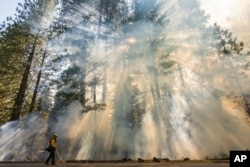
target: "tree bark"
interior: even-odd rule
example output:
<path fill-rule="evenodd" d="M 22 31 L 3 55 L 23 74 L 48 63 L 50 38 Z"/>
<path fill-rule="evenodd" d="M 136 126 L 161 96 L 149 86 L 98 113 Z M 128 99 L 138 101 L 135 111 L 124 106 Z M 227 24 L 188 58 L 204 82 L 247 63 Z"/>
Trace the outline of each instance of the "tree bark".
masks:
<path fill-rule="evenodd" d="M 25 94 L 28 82 L 29 74 L 32 62 L 35 52 L 36 45 L 37 41 L 37 35 L 34 40 L 33 46 L 32 47 L 31 52 L 28 58 L 25 69 L 22 79 L 17 96 L 15 100 L 15 102 L 13 106 L 13 109 L 11 113 L 10 121 L 18 120 L 20 118 L 22 106 L 24 101 Z"/>
<path fill-rule="evenodd" d="M 36 83 L 32 98 L 32 100 L 30 106 L 29 113 L 30 113 L 32 112 L 34 108 L 37 95 L 38 89 L 40 82 L 42 71 L 42 69 L 46 56 L 47 52 L 47 48 L 49 40 L 48 38 L 46 45 L 43 55 L 42 60 L 40 67 L 41 69 L 40 69 L 38 74 Z"/>

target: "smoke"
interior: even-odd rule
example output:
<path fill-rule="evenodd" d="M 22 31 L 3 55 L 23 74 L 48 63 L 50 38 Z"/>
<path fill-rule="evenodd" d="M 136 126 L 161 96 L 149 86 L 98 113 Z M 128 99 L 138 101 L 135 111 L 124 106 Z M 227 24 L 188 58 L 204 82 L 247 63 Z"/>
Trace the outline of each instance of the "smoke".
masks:
<path fill-rule="evenodd" d="M 162 0 L 154 1 L 141 0 L 129 10 L 135 9 L 136 18 L 129 23 L 115 29 L 109 23 L 98 26 L 97 18 L 93 18 L 89 25 L 81 24 L 57 39 L 60 43 L 52 42 L 53 48 L 60 50 L 67 48 L 69 56 L 68 60 L 62 59 L 70 66 L 79 66 L 82 73 L 73 76 L 69 85 L 63 85 L 61 89 L 68 93 L 78 91 L 69 86 L 74 80 L 87 82 L 86 91 L 86 105 L 74 99 L 66 106 L 62 103 L 52 111 L 50 120 L 42 119 L 37 115 L 31 115 L 18 122 L 11 122 L 1 126 L 1 138 L 0 142 L 2 155 L 0 160 L 19 160 L 26 155 L 32 155 L 32 159 L 38 159 L 44 157 L 29 149 L 37 149 L 40 144 L 45 144 L 49 134 L 55 132 L 59 134 L 58 143 L 58 151 L 64 159 L 120 159 L 126 157 L 135 159 L 139 157 L 146 158 L 157 157 L 175 159 L 181 159 L 185 157 L 196 159 L 213 158 L 228 154 L 230 150 L 236 149 L 243 150 L 249 148 L 249 127 L 244 120 L 244 110 L 236 104 L 230 96 L 231 92 L 240 93 L 235 78 L 229 79 L 234 69 L 230 69 L 226 58 L 219 58 L 217 51 L 213 46 L 215 42 L 212 28 L 205 25 L 208 18 L 203 11 L 199 9 L 199 3 L 194 0 L 188 2 L 173 0 L 166 2 Z M 82 3 L 81 7 L 87 11 L 76 8 L 75 13 L 84 15 L 95 9 L 91 5 Z M 78 22 L 79 16 L 72 14 L 72 18 L 66 18 L 75 23 Z M 242 85 L 249 82 L 248 78 L 238 76 Z M 99 78 L 99 83 L 94 86 L 90 84 L 95 78 Z M 31 137 L 35 138 L 31 142 L 36 146 L 25 144 Z M 101 105 L 105 100 L 105 106 L 96 109 L 96 104 Z M 55 103 L 59 103 L 61 99 L 55 95 Z M 249 91 L 247 87 L 243 87 L 244 91 Z M 86 39 L 92 35 L 91 40 Z M 83 70 L 87 71 L 86 76 Z M 128 4 L 133 4 L 130 0 Z"/>
<path fill-rule="evenodd" d="M 1 150 L 1 155 L 0 159 L 3 160 L 13 160 L 11 161 L 19 160 L 26 161 L 35 160 L 39 160 L 44 157 L 44 153 L 39 152 L 46 147 L 47 147 L 48 140 L 45 136 L 47 128 L 47 124 L 45 119 L 44 119 L 38 114 L 31 114 L 33 115 L 29 115 L 25 118 L 19 121 L 15 121 L 9 122 L 1 126 L 0 133 L 1 144 L 0 142 Z"/>

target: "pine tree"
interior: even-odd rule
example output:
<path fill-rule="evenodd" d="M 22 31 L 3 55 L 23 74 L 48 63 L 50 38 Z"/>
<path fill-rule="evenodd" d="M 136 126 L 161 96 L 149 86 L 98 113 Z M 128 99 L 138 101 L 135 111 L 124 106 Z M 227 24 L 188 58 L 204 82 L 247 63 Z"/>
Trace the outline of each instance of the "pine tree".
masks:
<path fill-rule="evenodd" d="M 221 65 L 225 68 L 226 65 L 228 65 L 233 76 L 234 80 L 234 81 L 239 89 L 240 96 L 242 97 L 242 102 L 239 103 L 245 108 L 246 113 L 250 116 L 250 102 L 249 104 L 247 95 L 243 89 L 238 76 L 236 68 L 234 67 L 234 63 L 232 62 L 233 56 L 238 54 L 238 56 L 243 49 L 244 45 L 244 43 L 240 41 L 233 37 L 232 33 L 225 29 L 225 30 L 215 23 L 214 26 L 214 32 L 215 38 L 218 42 L 219 41 L 216 46 L 217 46 L 218 55 L 223 64 Z"/>
<path fill-rule="evenodd" d="M 26 27 L 19 23 L 15 22 L 16 23 L 9 23 L 12 25 L 7 27 L 3 30 L 1 32 L 0 42 L 1 68 L 0 72 L 1 76 L 0 84 L 1 86 L 1 98 L 0 102 L 1 106 L 1 115 L 6 115 L 1 117 L 1 123 L 5 122 L 9 119 L 11 111 L 13 108 L 13 102 L 18 91 L 19 84 L 21 79 L 24 72 L 24 62 L 26 61 L 26 57 L 24 56 L 26 52 L 26 47 L 30 44 L 31 40 L 30 36 L 29 36 L 25 30 Z"/>
<path fill-rule="evenodd" d="M 27 60 L 25 63 L 25 68 L 23 74 L 18 92 L 14 102 L 13 107 L 11 114 L 10 120 L 12 121 L 14 120 L 18 120 L 20 117 L 22 109 L 24 106 L 24 101 L 29 85 L 29 77 L 31 70 L 37 66 L 33 63 L 35 59 L 35 55 L 36 53 L 42 45 L 43 37 L 43 33 L 45 33 L 47 27 L 46 26 L 44 27 L 42 19 L 44 19 L 45 14 L 48 3 L 43 1 L 25 1 L 24 5 L 20 4 L 19 5 L 22 9 L 17 8 L 17 11 L 19 14 L 16 21 L 23 25 L 27 28 L 25 34 L 29 36 L 31 39 L 32 43 L 29 43 L 26 47 L 25 56 L 27 56 Z M 32 109 L 34 105 L 34 101 L 36 97 L 36 90 L 37 92 L 36 88 L 32 99 L 32 103 L 30 109 Z M 39 81 L 35 83 L 39 84 Z"/>

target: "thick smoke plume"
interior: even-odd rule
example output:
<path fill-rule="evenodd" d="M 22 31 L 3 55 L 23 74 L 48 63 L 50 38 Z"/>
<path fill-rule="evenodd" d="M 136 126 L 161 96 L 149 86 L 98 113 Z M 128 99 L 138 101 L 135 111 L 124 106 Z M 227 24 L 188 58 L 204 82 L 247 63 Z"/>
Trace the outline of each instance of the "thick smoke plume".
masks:
<path fill-rule="evenodd" d="M 39 148 L 46 146 L 48 137 L 54 132 L 58 133 L 59 152 L 64 159 L 96 159 L 147 158 L 157 157 L 175 159 L 182 159 L 187 156 L 192 159 L 219 158 L 229 154 L 230 149 L 244 150 L 250 148 L 249 142 L 250 138 L 249 127 L 244 120 L 245 116 L 244 109 L 236 104 L 230 96 L 231 91 L 240 94 L 235 78 L 227 77 L 232 75 L 233 69 L 228 68 L 229 64 L 226 57 L 220 57 L 216 48 L 216 41 L 213 37 L 213 28 L 206 25 L 207 16 L 204 11 L 200 10 L 198 1 L 193 0 L 189 1 L 181 0 L 159 1 L 141 0 L 135 4 L 131 1 L 126 1 L 128 14 L 124 17 L 130 18 L 136 16 L 131 22 L 122 25 L 111 21 L 107 23 L 103 21 L 101 25 L 99 16 L 101 11 L 96 12 L 92 2 L 83 3 L 78 7 L 66 18 L 78 26 L 51 42 L 51 52 L 61 51 L 66 49 L 70 58 L 66 60 L 63 68 L 77 66 L 81 72 L 71 78 L 76 81 L 89 83 L 86 87 L 86 96 L 89 97 L 85 105 L 76 100 L 71 102 L 62 108 L 55 108 L 48 120 L 32 114 L 18 122 L 11 122 L 1 126 L 0 146 L 3 153 L 0 157 L 1 160 L 23 160 L 25 154 L 32 159 L 44 159 L 44 153 L 38 152 Z M 95 15 L 90 17 L 91 24 L 79 23 L 79 15 L 88 15 L 91 11 L 95 11 Z M 245 86 L 249 79 L 237 76 L 245 92 L 250 92 L 249 87 Z M 72 90 L 69 85 L 64 85 L 54 91 L 70 93 Z M 95 109 L 95 103 L 101 104 L 106 103 L 101 107 Z M 97 77 L 100 84 L 91 85 Z M 93 38 L 90 40 L 85 39 L 91 34 Z M 55 97 L 54 105 L 60 101 Z M 77 40 L 82 42 L 76 44 Z M 111 27 L 116 23 L 116 27 Z M 239 59 L 238 63 L 243 63 Z"/>

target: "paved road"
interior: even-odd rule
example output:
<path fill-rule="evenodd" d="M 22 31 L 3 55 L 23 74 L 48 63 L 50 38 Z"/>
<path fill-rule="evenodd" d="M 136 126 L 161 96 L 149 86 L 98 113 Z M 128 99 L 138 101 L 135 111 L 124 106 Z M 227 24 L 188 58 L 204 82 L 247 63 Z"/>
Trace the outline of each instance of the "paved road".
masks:
<path fill-rule="evenodd" d="M 195 163 L 191 162 L 179 163 L 138 163 L 131 162 L 133 163 L 127 162 L 125 163 L 57 163 L 57 165 L 55 166 L 62 167 L 229 167 L 229 163 Z M 26 162 L 18 163 L 6 163 L 2 162 L 1 164 L 0 162 L 0 167 L 42 167 L 49 166 L 42 163 L 24 163 Z"/>

